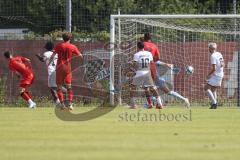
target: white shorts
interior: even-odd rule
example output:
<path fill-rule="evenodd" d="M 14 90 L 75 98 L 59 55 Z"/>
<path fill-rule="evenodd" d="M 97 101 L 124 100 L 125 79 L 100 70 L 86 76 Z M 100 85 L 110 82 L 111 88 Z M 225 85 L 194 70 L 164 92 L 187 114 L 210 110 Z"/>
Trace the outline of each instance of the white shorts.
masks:
<path fill-rule="evenodd" d="M 151 76 L 151 75 L 150 71 L 149 73 L 139 76 L 134 76 L 133 79 L 133 85 L 144 87 L 153 87 L 154 85 L 154 83 Z"/>
<path fill-rule="evenodd" d="M 48 87 L 57 87 L 56 82 L 56 72 L 54 71 L 55 72 L 48 73 Z"/>
<path fill-rule="evenodd" d="M 207 80 L 207 84 L 208 84 L 215 87 L 220 87 L 222 82 L 222 79 L 224 78 L 214 75 L 213 75 Z"/>

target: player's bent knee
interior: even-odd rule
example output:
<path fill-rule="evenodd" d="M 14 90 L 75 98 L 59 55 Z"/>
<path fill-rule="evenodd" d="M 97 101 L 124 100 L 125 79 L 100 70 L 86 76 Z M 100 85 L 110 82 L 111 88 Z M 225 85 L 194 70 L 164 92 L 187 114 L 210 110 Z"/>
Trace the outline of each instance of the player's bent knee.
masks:
<path fill-rule="evenodd" d="M 208 84 L 207 83 L 204 87 L 205 92 L 206 91 L 212 87 Z"/>
<path fill-rule="evenodd" d="M 24 93 L 25 92 L 25 88 L 20 88 L 19 92 L 20 94 L 20 95 Z"/>

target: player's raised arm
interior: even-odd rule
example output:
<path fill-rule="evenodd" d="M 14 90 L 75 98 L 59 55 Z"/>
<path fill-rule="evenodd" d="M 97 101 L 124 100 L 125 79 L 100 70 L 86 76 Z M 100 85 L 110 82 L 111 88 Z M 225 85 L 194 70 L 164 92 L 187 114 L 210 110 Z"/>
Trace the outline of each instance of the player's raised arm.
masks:
<path fill-rule="evenodd" d="M 45 61 L 43 56 L 42 56 L 39 54 L 34 55 L 42 62 L 44 62 Z"/>
<path fill-rule="evenodd" d="M 159 60 L 155 63 L 159 66 L 161 66 L 162 65 L 168 68 L 172 68 L 173 64 L 166 63 Z"/>
<path fill-rule="evenodd" d="M 32 61 L 30 59 L 23 57 L 21 57 L 21 59 L 23 62 L 27 62 L 30 63 Z"/>

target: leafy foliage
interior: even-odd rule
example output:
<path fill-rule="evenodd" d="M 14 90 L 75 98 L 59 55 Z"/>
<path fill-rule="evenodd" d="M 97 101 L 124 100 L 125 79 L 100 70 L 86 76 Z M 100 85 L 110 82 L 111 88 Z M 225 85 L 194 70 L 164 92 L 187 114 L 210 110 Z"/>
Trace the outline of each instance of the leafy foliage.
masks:
<path fill-rule="evenodd" d="M 117 14 L 119 9 L 121 10 L 121 14 L 197 14 L 230 13 L 232 12 L 232 1 L 225 3 L 221 0 L 167 0 L 163 1 L 155 0 L 94 0 L 91 1 L 87 0 L 72 0 L 72 23 L 74 34 L 78 37 L 82 37 L 85 33 L 89 37 L 97 37 L 100 35 L 104 37 L 103 40 L 107 40 L 107 33 L 109 29 L 109 16 L 112 14 Z M 30 32 L 26 38 L 30 39 L 34 37 L 42 36 L 49 33 L 51 34 L 57 30 L 63 30 L 65 27 L 65 11 L 66 9 L 65 0 L 0 0 L 0 28 L 27 28 L 35 33 Z M 237 5 L 238 10 L 240 10 L 240 2 Z M 98 33 L 95 35 L 89 34 L 89 33 Z"/>

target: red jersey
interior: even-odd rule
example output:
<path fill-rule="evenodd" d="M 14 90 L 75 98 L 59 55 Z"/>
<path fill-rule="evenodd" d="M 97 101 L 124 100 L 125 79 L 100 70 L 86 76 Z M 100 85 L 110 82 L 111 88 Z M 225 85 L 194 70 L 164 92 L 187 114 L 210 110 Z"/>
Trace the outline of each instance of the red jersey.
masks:
<path fill-rule="evenodd" d="M 24 77 L 28 77 L 28 76 L 33 74 L 31 67 L 25 62 L 29 61 L 25 58 L 20 56 L 16 56 L 16 57 L 11 58 L 9 62 L 9 69 L 15 72 L 21 73 L 20 74 Z"/>
<path fill-rule="evenodd" d="M 76 46 L 68 42 L 63 42 L 59 44 L 54 48 L 54 51 L 58 54 L 57 67 L 57 68 L 62 65 L 64 65 L 68 67 L 70 70 L 71 66 L 71 60 L 73 55 L 79 56 L 80 54 L 80 52 Z"/>
<path fill-rule="evenodd" d="M 151 42 L 144 42 L 144 50 L 151 52 L 153 57 L 154 62 L 158 61 L 159 59 L 158 54 L 160 54 L 160 53 L 157 46 L 155 46 L 157 45 Z"/>

